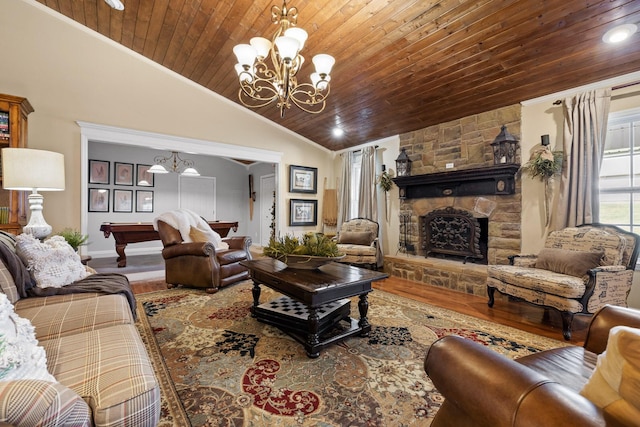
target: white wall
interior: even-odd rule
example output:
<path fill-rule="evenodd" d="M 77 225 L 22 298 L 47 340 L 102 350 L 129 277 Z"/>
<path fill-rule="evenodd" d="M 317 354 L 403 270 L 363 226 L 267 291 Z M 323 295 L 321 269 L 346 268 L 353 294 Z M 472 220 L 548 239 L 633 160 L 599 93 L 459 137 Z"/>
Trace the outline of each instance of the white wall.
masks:
<path fill-rule="evenodd" d="M 261 177 L 276 173 L 276 165 L 269 163 L 257 163 L 252 165 L 248 169 L 248 173 L 253 174 L 253 189 L 256 194 L 254 206 L 254 212 L 253 219 L 248 220 L 249 229 L 247 233 L 252 239 L 254 244 L 260 244 L 260 230 L 261 224 L 260 211 L 260 207 L 259 203 L 261 199 L 260 188 Z M 280 215 L 286 217 L 286 211 Z M 248 191 L 246 192 L 247 196 L 246 200 L 248 201 Z"/>
<path fill-rule="evenodd" d="M 285 207 L 288 202 L 285 175 L 288 163 L 317 167 L 319 182 L 327 175 L 331 180 L 333 153 L 201 87 L 47 8 L 32 0 L 0 1 L 0 50 L 3 54 L 3 70 L 0 74 L 0 92 L 28 98 L 36 111 L 29 115 L 29 148 L 54 150 L 65 155 L 67 191 L 46 194 L 44 217 L 56 229 L 67 227 L 80 228 L 83 208 L 81 201 L 81 135 L 77 121 L 93 123 L 227 144 L 282 151 L 282 165 L 279 169 L 279 212 L 286 212 Z M 286 217 L 281 214 L 278 218 L 279 231 L 289 231 Z"/>

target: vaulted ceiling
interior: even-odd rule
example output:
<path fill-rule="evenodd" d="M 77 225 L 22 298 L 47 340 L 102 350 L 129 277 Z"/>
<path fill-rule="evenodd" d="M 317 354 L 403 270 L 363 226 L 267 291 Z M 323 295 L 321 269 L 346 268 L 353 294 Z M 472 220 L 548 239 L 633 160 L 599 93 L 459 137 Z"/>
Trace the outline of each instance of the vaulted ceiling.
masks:
<path fill-rule="evenodd" d="M 328 53 L 336 58 L 326 110 L 319 114 L 304 113 L 293 106 L 282 119 L 274 103 L 256 110 L 259 114 L 333 151 L 512 104 L 525 100 L 640 70 L 640 35 L 636 33 L 630 41 L 618 46 L 604 44 L 601 39 L 605 31 L 619 24 L 640 22 L 640 0 L 288 0 L 287 5 L 299 9 L 298 26 L 310 33 L 302 54 L 309 58 L 318 53 Z M 282 7 L 282 0 L 123 0 L 124 11 L 112 10 L 103 0 L 37 0 L 45 5 L 205 87 L 238 103 L 238 85 L 233 47 L 256 36 L 271 38 L 276 28 L 270 21 L 271 6 Z M 344 128 L 345 136 L 334 138 L 331 131 L 336 126 Z M 309 60 L 300 72 L 305 76 L 313 71 Z"/>

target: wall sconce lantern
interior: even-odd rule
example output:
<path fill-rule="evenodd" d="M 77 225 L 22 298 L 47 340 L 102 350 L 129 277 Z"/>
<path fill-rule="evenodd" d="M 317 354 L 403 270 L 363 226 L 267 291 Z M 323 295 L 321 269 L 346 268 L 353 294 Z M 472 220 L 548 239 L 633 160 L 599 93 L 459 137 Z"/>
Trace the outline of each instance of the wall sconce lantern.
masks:
<path fill-rule="evenodd" d="M 491 144 L 494 156 L 494 165 L 505 164 L 512 164 L 516 163 L 516 154 L 518 146 L 518 139 L 507 131 L 506 126 L 502 124 L 501 131 Z"/>
<path fill-rule="evenodd" d="M 407 176 L 411 176 L 411 164 L 412 162 L 405 150 L 406 149 L 402 147 L 401 152 L 395 161 L 396 163 L 396 171 L 398 177 Z"/>

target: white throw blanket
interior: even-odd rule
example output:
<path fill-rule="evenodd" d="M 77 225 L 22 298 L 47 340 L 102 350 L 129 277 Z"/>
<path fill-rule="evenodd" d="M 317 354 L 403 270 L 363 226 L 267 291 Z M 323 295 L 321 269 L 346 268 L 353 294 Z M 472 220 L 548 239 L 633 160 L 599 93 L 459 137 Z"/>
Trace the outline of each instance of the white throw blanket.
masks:
<path fill-rule="evenodd" d="M 190 236 L 190 232 L 192 226 L 208 236 L 210 241 L 213 243 L 217 250 L 224 250 L 229 249 L 228 243 L 222 241 L 221 236 L 211 228 L 207 222 L 199 214 L 187 209 L 179 209 L 172 211 L 164 212 L 153 220 L 154 228 L 157 232 L 158 227 L 157 222 L 160 220 L 175 228 L 179 231 L 184 242 L 188 243 L 193 241 Z"/>

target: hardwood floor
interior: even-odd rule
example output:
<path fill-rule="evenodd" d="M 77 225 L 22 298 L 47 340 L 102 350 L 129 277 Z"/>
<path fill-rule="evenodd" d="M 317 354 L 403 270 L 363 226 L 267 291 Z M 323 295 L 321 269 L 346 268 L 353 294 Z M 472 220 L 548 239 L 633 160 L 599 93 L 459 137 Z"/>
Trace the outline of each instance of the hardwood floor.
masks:
<path fill-rule="evenodd" d="M 561 322 L 559 313 L 553 311 L 545 318 L 543 309 L 523 302 L 511 302 L 505 297 L 497 297 L 493 308 L 488 307 L 486 298 L 449 290 L 444 288 L 431 286 L 394 277 L 391 277 L 382 281 L 374 282 L 373 289 L 378 289 L 422 302 L 452 310 L 457 312 L 551 338 L 562 340 Z M 573 322 L 571 343 L 581 345 L 584 341 L 590 317 L 588 316 L 576 315 Z M 148 282 L 133 282 L 132 287 L 135 294 L 161 290 L 167 288 L 163 280 Z"/>

